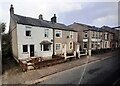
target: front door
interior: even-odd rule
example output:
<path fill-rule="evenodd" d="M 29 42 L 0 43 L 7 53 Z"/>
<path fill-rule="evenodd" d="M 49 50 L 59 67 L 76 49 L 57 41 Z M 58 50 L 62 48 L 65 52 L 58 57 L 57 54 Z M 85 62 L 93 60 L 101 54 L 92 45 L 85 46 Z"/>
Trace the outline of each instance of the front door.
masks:
<path fill-rule="evenodd" d="M 34 45 L 30 45 L 30 57 L 33 57 L 34 55 Z"/>

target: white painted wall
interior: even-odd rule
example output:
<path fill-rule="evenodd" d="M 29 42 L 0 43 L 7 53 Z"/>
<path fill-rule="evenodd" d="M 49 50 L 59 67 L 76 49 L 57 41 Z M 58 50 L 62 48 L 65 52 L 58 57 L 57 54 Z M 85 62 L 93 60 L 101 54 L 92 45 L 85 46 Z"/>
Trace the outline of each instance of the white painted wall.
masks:
<path fill-rule="evenodd" d="M 91 41 L 100 42 L 102 40 L 100 39 L 92 38 Z"/>
<path fill-rule="evenodd" d="M 83 39 L 83 42 L 88 42 L 88 39 Z"/>
<path fill-rule="evenodd" d="M 30 50 L 28 46 L 28 53 L 23 53 L 22 45 L 26 45 L 25 44 L 29 45 L 34 44 L 34 48 L 35 52 L 34 50 L 35 57 L 40 57 L 44 55 L 47 57 L 48 56 L 52 56 L 53 50 L 53 43 L 51 46 L 51 51 L 47 52 L 49 51 L 41 51 L 41 47 L 40 43 L 44 40 L 47 40 L 51 42 L 51 39 L 53 39 L 53 29 L 41 27 L 30 26 L 28 27 L 31 27 L 31 37 L 26 37 L 25 33 L 26 29 L 27 28 L 25 27 L 29 25 L 26 25 L 17 24 L 17 34 L 18 48 L 18 57 L 19 59 L 23 59 L 30 58 Z M 49 37 L 47 38 L 44 37 L 44 29 L 49 29 Z"/>

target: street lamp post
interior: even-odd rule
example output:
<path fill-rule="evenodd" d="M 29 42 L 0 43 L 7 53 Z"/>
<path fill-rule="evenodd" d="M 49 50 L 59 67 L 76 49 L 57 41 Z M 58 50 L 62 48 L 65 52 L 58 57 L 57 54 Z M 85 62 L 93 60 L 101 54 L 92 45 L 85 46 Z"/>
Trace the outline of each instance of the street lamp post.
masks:
<path fill-rule="evenodd" d="M 88 48 L 87 52 L 88 50 L 88 55 L 91 56 L 91 42 L 90 38 L 91 40 L 90 36 L 91 37 L 89 32 L 88 42 L 88 46 L 87 50 Z"/>

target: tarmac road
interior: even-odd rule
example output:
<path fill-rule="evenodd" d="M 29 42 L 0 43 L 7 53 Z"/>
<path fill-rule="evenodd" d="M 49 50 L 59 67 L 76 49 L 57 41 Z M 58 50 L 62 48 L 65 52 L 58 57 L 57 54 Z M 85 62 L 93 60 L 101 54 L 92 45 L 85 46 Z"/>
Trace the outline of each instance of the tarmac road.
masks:
<path fill-rule="evenodd" d="M 103 60 L 92 62 L 86 65 L 86 64 L 81 66 L 76 67 L 65 71 L 54 74 L 46 77 L 42 79 L 41 80 L 39 83 L 36 84 L 113 84 L 116 78 L 116 75 L 120 73 L 119 72 L 120 66 L 119 68 L 120 62 L 120 58 L 118 54 L 113 54 L 115 55 L 111 55 L 111 57 Z M 84 71 L 85 65 L 86 67 L 86 68 Z M 83 76 L 82 78 L 80 77 Z M 114 76 L 115 74 L 115 78 Z M 84 72 L 84 75 L 83 73 Z"/>

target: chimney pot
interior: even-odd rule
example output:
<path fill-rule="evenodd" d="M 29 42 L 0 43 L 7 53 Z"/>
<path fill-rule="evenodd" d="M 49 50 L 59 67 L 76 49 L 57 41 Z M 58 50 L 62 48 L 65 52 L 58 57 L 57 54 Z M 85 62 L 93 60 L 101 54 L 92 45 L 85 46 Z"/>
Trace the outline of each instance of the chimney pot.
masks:
<path fill-rule="evenodd" d="M 14 14 L 14 8 L 12 4 L 11 3 L 10 12 L 10 13 Z"/>
<path fill-rule="evenodd" d="M 39 16 L 39 19 L 43 20 L 43 15 L 41 13 Z"/>
<path fill-rule="evenodd" d="M 56 23 L 57 22 L 57 18 L 55 13 L 54 15 L 51 19 L 51 22 Z"/>

